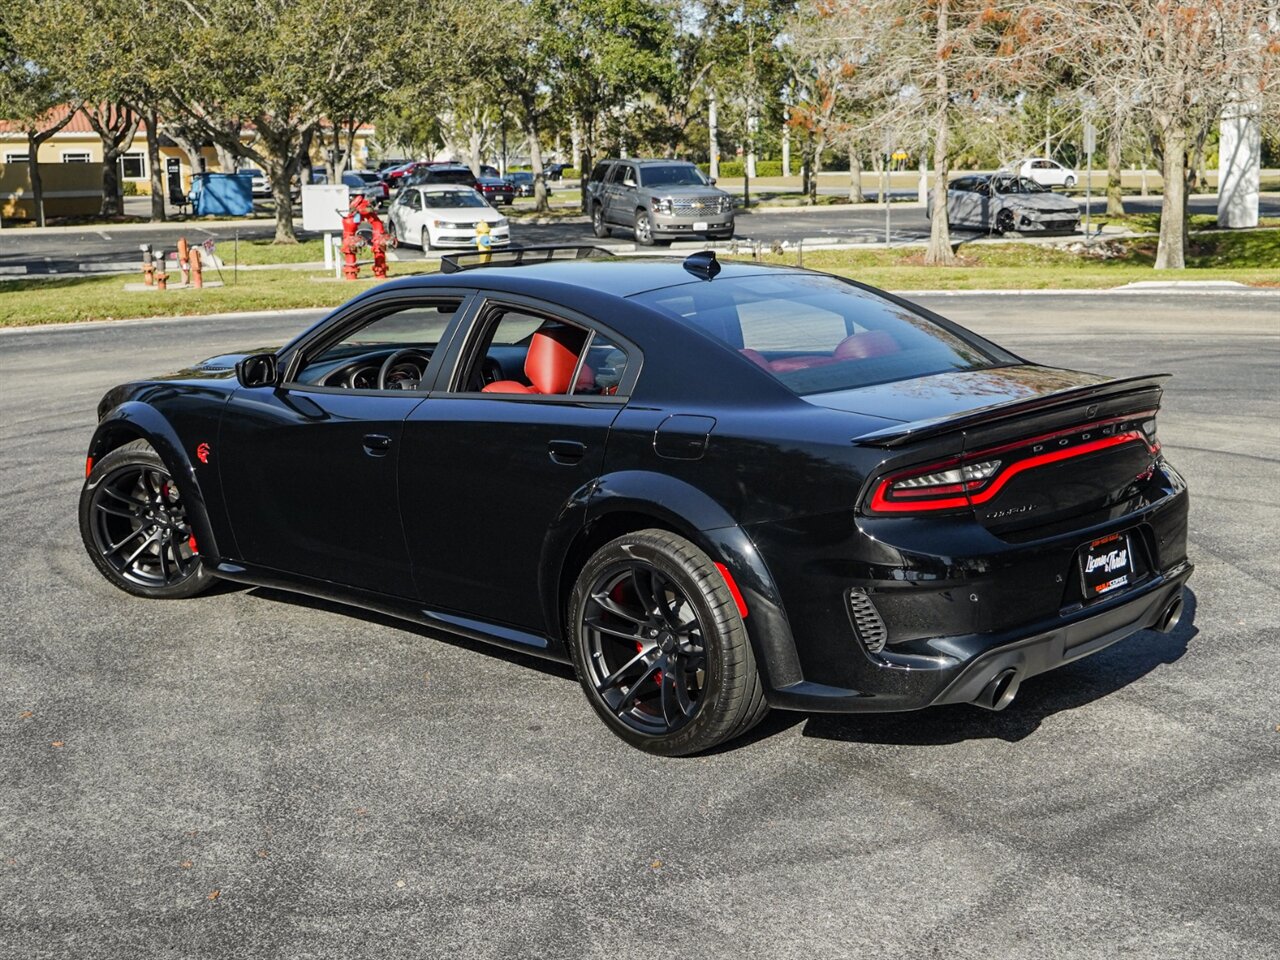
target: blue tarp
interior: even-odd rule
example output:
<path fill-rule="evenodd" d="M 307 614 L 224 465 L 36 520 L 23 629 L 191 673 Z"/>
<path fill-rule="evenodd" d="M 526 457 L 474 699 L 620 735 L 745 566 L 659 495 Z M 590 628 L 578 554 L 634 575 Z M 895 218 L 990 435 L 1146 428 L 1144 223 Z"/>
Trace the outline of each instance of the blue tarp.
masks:
<path fill-rule="evenodd" d="M 194 175 L 190 197 L 195 215 L 226 216 L 247 216 L 253 212 L 252 188 L 252 174 L 199 173 Z"/>

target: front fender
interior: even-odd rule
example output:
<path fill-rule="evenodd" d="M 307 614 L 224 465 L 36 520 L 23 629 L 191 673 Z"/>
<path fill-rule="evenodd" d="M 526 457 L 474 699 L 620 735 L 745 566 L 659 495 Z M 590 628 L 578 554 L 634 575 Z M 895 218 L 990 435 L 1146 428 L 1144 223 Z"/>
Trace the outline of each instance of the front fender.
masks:
<path fill-rule="evenodd" d="M 90 442 L 88 454 L 95 461 L 122 444 L 138 439 L 144 440 L 152 446 L 180 487 L 202 556 L 214 562 L 221 557 L 200 478 L 175 429 L 162 413 L 147 403 L 137 400 L 130 400 L 113 407 L 99 423 Z"/>

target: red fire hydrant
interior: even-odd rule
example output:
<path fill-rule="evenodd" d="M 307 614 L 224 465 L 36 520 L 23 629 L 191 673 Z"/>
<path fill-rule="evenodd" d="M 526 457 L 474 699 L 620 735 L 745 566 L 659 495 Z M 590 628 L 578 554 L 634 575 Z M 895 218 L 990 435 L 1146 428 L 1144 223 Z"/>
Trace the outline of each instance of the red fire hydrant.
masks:
<path fill-rule="evenodd" d="M 189 252 L 190 274 L 191 284 L 193 288 L 202 289 L 202 274 L 201 255 L 199 247 L 192 247 Z"/>
<path fill-rule="evenodd" d="M 388 237 L 382 222 L 375 212 L 366 206 L 366 218 L 370 224 L 372 233 L 371 245 L 373 260 L 372 269 L 374 277 L 378 279 L 385 279 L 388 275 L 386 259 L 386 252 L 388 244 Z"/>
<path fill-rule="evenodd" d="M 357 253 L 359 246 L 359 239 L 356 231 L 360 216 L 359 203 L 364 197 L 357 197 L 351 203 L 350 209 L 342 217 L 343 235 L 340 249 L 343 257 L 343 277 L 347 280 L 354 280 L 359 278 L 359 268 Z"/>
<path fill-rule="evenodd" d="M 177 255 L 178 263 L 181 275 L 181 282 L 184 286 L 188 284 L 188 257 L 189 247 L 185 236 L 179 238 L 177 245 Z"/>

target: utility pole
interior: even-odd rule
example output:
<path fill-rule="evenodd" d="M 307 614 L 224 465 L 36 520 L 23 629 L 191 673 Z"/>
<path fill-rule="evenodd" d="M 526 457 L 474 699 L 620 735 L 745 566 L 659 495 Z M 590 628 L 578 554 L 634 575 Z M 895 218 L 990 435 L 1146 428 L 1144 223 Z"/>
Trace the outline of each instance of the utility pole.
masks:
<path fill-rule="evenodd" d="M 1091 240 L 1091 196 L 1092 158 L 1096 145 L 1096 129 L 1090 120 L 1086 118 L 1083 124 L 1083 144 L 1087 160 L 1086 185 L 1085 236 L 1086 247 Z"/>
<path fill-rule="evenodd" d="M 719 172 L 718 137 L 717 126 L 718 122 L 716 93 L 714 89 L 709 89 L 708 102 L 709 148 L 709 173 L 711 178 L 718 178 Z"/>

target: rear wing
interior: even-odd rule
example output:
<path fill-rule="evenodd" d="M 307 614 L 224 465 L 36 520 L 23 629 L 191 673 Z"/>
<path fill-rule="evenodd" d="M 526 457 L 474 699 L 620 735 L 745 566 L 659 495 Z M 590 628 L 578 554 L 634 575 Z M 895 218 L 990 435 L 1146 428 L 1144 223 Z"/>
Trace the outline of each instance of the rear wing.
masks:
<path fill-rule="evenodd" d="M 1068 388 L 1034 397 L 1004 402 L 955 416 L 903 423 L 854 438 L 853 442 L 859 445 L 890 448 L 1001 421 L 1015 419 L 1024 415 L 1053 412 L 1058 409 L 1094 401 L 1101 402 L 1130 394 L 1135 395 L 1154 392 L 1154 406 L 1158 405 L 1164 382 L 1171 378 L 1172 374 L 1153 374 L 1105 381 L 1100 383 Z"/>

